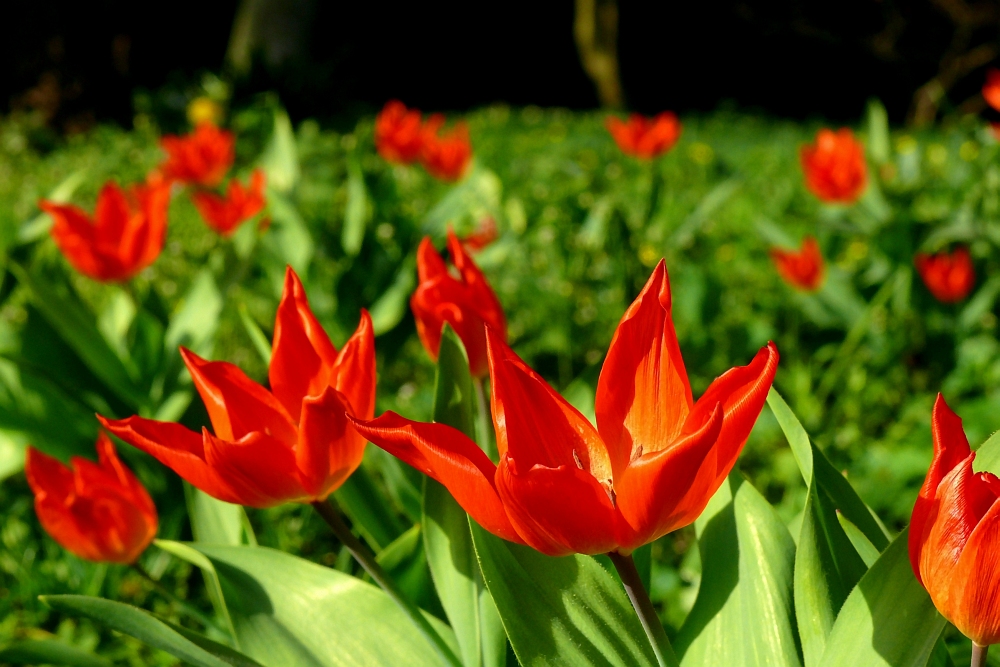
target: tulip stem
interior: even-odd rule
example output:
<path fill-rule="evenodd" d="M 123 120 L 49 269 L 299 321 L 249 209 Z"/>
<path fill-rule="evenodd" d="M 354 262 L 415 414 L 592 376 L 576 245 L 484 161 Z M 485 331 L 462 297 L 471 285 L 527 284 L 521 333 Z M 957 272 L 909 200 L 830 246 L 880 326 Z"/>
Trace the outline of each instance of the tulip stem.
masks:
<path fill-rule="evenodd" d="M 970 667 L 986 667 L 987 663 L 987 656 L 989 648 L 989 645 L 980 645 L 975 642 L 973 642 L 972 654 Z"/>
<path fill-rule="evenodd" d="M 179 598 L 158 580 L 153 577 L 144 567 L 137 562 L 133 562 L 130 567 L 144 579 L 152 585 L 154 589 L 182 611 L 196 620 L 204 626 L 215 630 L 224 636 L 230 634 L 222 630 L 213 619 L 208 616 L 185 601 Z"/>
<path fill-rule="evenodd" d="M 617 570 L 634 609 L 651 644 L 659 667 L 677 667 L 679 664 L 667 637 L 662 624 L 644 587 L 631 555 L 622 555 L 616 552 L 611 552 L 607 554 Z"/>
<path fill-rule="evenodd" d="M 403 595 L 395 583 L 376 561 L 375 556 L 351 531 L 341 516 L 338 508 L 331 497 L 328 501 L 318 501 L 311 503 L 339 540 L 372 578 L 409 618 L 417 628 L 430 642 L 444 661 L 453 667 L 461 667 L 461 663 L 452 650 L 419 609 Z"/>

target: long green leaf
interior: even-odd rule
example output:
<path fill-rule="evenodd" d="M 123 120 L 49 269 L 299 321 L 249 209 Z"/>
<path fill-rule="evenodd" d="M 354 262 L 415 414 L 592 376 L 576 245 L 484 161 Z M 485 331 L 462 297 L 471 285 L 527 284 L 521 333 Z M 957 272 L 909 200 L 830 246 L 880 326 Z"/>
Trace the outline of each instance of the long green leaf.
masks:
<path fill-rule="evenodd" d="M 347 199 L 341 239 L 342 246 L 346 254 L 353 257 L 359 253 L 364 239 L 365 228 L 369 215 L 369 204 L 363 176 L 360 166 L 354 158 L 348 164 Z"/>
<path fill-rule="evenodd" d="M 44 664 L 58 665 L 68 667 L 112 667 L 112 663 L 105 659 L 94 654 L 56 640 L 21 640 L 0 647 L 0 663 L 23 665 L 35 665 Z"/>
<path fill-rule="evenodd" d="M 821 663 L 822 667 L 923 667 L 927 664 L 946 622 L 936 610 L 928 595 L 913 574 L 908 555 L 907 534 L 905 529 L 883 552 L 846 600 L 831 631 Z"/>
<path fill-rule="evenodd" d="M 240 653 L 197 634 L 162 620 L 148 612 L 129 605 L 100 598 L 75 595 L 42 596 L 43 601 L 56 610 L 88 617 L 118 631 L 136 638 L 148 645 L 166 652 L 196 667 L 260 667 L 259 663 Z"/>
<path fill-rule="evenodd" d="M 194 539 L 200 543 L 229 545 L 256 544 L 256 540 L 243 507 L 218 500 L 188 484 L 184 484 L 190 522 Z"/>
<path fill-rule="evenodd" d="M 431 479 L 426 479 L 423 494 L 424 544 L 436 590 L 456 635 L 464 665 L 468 667 L 498 667 L 504 664 L 506 656 L 506 637 L 494 602 L 484 584 L 472 540 L 468 516 L 442 485 Z M 435 421 L 455 427 L 474 439 L 476 427 L 476 401 L 466 353 L 460 340 L 449 326 L 445 325 L 439 349 L 433 415 Z"/>
<path fill-rule="evenodd" d="M 440 667 L 440 660 L 432 647 L 385 593 L 377 588 L 354 577 L 275 550 L 261 547 L 210 546 L 195 543 L 189 546 L 207 556 L 220 580 L 223 593 L 241 650 L 264 664 L 285 667 L 311 667 L 400 665 Z M 454 636 L 446 625 L 429 616 L 431 622 L 448 642 L 454 644 Z"/>

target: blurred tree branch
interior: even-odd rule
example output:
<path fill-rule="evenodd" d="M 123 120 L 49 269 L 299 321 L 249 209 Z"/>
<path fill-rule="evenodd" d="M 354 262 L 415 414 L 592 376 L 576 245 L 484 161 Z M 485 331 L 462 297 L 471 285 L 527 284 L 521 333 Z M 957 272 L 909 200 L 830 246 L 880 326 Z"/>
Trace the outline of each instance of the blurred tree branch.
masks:
<path fill-rule="evenodd" d="M 622 108 L 624 104 L 617 50 L 618 24 L 618 8 L 616 0 L 575 0 L 574 36 L 582 66 L 595 86 L 599 101 L 602 107 L 611 108 Z"/>

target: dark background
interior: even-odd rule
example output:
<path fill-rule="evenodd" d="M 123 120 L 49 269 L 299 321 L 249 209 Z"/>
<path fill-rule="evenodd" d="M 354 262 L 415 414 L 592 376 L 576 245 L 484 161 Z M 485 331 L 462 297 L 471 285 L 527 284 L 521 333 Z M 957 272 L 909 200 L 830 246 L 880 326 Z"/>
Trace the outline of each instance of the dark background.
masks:
<path fill-rule="evenodd" d="M 134 91 L 181 90 L 207 71 L 224 73 L 234 84 L 234 103 L 245 102 L 261 91 L 276 90 L 294 118 L 315 117 L 332 123 L 372 111 L 392 97 L 424 109 L 463 110 L 498 101 L 586 109 L 598 106 L 594 87 L 581 67 L 573 37 L 574 1 L 511 0 L 476 10 L 467 2 L 325 2 L 321 0 L 258 0 L 269 6 L 249 73 L 237 76 L 225 67 L 227 49 L 238 1 L 175 0 L 168 4 L 125 1 L 38 0 L 7 4 L 0 34 L 0 104 L 7 109 L 40 109 L 53 125 L 68 131 L 99 121 L 132 122 Z M 997 59 L 1000 3 L 953 0 L 843 0 L 837 3 L 782 0 L 647 3 L 619 0 L 618 54 L 627 107 L 641 111 L 708 111 L 725 104 L 791 118 L 821 118 L 843 122 L 857 120 L 870 96 L 881 98 L 895 123 L 912 119 L 915 90 L 943 72 L 950 81 L 939 112 L 980 111 L 979 91 L 987 65 Z M 960 64 L 948 69 L 947 57 Z"/>

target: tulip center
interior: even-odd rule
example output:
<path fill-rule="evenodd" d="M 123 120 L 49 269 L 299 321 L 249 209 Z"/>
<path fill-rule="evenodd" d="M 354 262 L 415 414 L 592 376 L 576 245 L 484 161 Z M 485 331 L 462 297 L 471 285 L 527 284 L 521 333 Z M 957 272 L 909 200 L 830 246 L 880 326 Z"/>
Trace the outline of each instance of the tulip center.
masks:
<path fill-rule="evenodd" d="M 611 479 L 602 480 L 598 479 L 598 483 L 602 486 L 607 494 L 612 505 L 612 507 L 616 507 L 616 494 L 613 487 L 613 483 Z M 572 451 L 573 458 L 577 466 L 580 470 L 584 470 L 584 467 L 580 458 L 575 448 Z M 641 445 L 638 449 L 641 454 Z"/>

